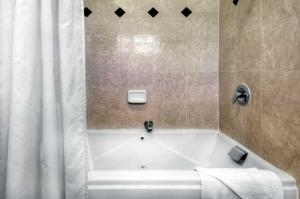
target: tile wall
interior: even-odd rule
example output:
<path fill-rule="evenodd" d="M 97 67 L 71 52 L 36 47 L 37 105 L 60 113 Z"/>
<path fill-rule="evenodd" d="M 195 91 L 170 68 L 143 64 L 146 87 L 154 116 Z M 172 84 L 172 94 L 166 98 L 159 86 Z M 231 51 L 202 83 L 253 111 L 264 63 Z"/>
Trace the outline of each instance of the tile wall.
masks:
<path fill-rule="evenodd" d="M 218 37 L 218 0 L 145 0 L 141 1 L 131 0 L 85 0 L 85 5 L 92 13 L 85 18 L 86 28 L 87 85 L 87 106 L 88 128 L 93 129 L 108 129 L 143 128 L 144 120 L 152 120 L 156 128 L 218 128 L 218 49 L 219 44 Z M 131 105 L 127 103 L 127 93 L 128 89 L 147 89 L 147 105 Z M 155 17 L 150 16 L 148 12 L 152 7 L 159 12 Z M 116 16 L 115 11 L 120 8 L 126 13 L 120 17 Z M 189 13 L 188 8 L 192 13 L 186 17 L 181 13 L 186 7 L 185 14 Z"/>
<path fill-rule="evenodd" d="M 261 156 L 292 175 L 300 182 L 300 0 L 240 0 L 238 6 L 234 6 L 231 0 L 220 0 L 220 87 L 220 129 L 224 132 L 245 145 Z M 240 83 L 247 83 L 252 90 L 253 97 L 249 106 L 242 108 L 231 103 L 234 88 Z"/>

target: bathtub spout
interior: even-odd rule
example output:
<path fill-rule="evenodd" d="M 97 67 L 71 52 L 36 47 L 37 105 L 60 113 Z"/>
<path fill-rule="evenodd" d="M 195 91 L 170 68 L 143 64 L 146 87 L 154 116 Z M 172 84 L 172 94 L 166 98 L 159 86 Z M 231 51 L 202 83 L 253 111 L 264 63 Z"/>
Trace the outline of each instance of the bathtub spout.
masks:
<path fill-rule="evenodd" d="M 152 132 L 153 128 L 153 122 L 151 121 L 145 121 L 144 124 L 144 126 L 147 132 L 150 132 L 148 133 Z"/>

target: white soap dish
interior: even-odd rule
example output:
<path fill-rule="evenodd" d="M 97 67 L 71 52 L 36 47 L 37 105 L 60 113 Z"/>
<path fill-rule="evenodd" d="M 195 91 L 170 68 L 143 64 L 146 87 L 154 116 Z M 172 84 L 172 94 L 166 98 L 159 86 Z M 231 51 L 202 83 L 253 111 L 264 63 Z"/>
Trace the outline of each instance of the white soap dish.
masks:
<path fill-rule="evenodd" d="M 128 103 L 133 104 L 145 104 L 146 102 L 146 90 L 128 90 Z"/>

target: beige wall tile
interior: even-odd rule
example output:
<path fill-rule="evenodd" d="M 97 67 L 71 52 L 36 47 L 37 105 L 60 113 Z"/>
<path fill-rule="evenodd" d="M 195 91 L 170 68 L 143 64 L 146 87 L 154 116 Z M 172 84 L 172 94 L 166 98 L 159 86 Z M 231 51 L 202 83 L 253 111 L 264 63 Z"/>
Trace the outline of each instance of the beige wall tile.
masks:
<path fill-rule="evenodd" d="M 164 1 L 160 1 L 160 10 L 162 11 L 161 15 L 162 17 L 171 18 L 178 18 L 180 19 L 184 16 L 181 14 L 181 12 L 184 8 L 188 6 L 188 0 L 162 0 Z"/>
<path fill-rule="evenodd" d="M 297 13 L 299 13 L 300 8 L 300 4 L 298 0 L 286 0 L 278 1 L 268 0 L 264 0 L 262 1 L 263 13 L 263 19 L 265 23 L 282 19 L 288 17 Z"/>
<path fill-rule="evenodd" d="M 186 98 L 186 90 L 185 73 L 179 72 L 168 72 L 166 73 L 156 73 L 154 79 L 154 85 L 155 97 L 157 102 L 162 101 L 182 101 L 184 105 Z"/>
<path fill-rule="evenodd" d="M 186 43 L 182 42 L 162 42 L 161 45 L 161 50 L 159 55 L 159 59 L 155 62 L 156 65 L 154 66 L 156 72 L 170 72 L 168 71 L 175 72 L 185 72 L 186 70 L 186 56 L 187 58 L 186 51 Z"/>
<path fill-rule="evenodd" d="M 236 36 L 237 30 L 237 21 L 238 13 L 236 9 L 235 8 L 232 12 L 228 12 L 223 15 L 219 15 L 221 16 L 219 20 L 219 24 L 220 28 L 219 30 L 220 38 L 220 42 L 221 44 L 223 40 L 227 40 L 228 39 Z"/>
<path fill-rule="evenodd" d="M 288 173 L 289 173 L 293 176 L 294 176 L 298 183 L 300 182 L 300 174 L 299 170 L 300 160 L 300 156 L 298 153 L 298 155 L 294 157 L 292 162 L 291 163 L 288 168 Z"/>
<path fill-rule="evenodd" d="M 203 99 L 208 99 L 212 101 L 218 101 L 218 72 L 208 73 L 195 72 L 191 72 L 186 74 L 187 81 L 187 85 L 188 85 L 186 89 L 187 91 L 187 100 L 190 101 L 199 101 Z"/>
<path fill-rule="evenodd" d="M 192 17 L 188 19 L 187 26 L 187 32 L 188 38 L 191 43 L 199 43 L 205 41 L 213 42 L 218 43 L 219 32 L 218 31 L 218 26 L 215 25 L 218 24 L 219 17 L 217 13 L 201 13 L 199 14 L 193 14 L 193 16 Z"/>
<path fill-rule="evenodd" d="M 232 101 L 234 90 L 236 87 L 236 73 L 234 72 L 220 72 L 219 75 L 219 100 L 220 104 L 232 104 Z"/>
<path fill-rule="evenodd" d="M 156 127 L 159 128 L 184 128 L 186 125 L 186 112 L 187 114 L 186 108 L 186 104 L 181 101 L 160 101 L 155 104 L 157 105 L 155 111 Z"/>
<path fill-rule="evenodd" d="M 281 120 L 284 121 L 291 122 L 296 124 L 300 124 L 300 103 L 299 99 L 300 95 L 300 71 L 266 71 L 261 74 L 263 74 L 262 85 L 263 83 L 262 91 L 263 95 L 262 99 L 263 109 L 263 113 Z"/>
<path fill-rule="evenodd" d="M 218 72 L 218 63 L 219 65 L 218 56 L 218 44 L 215 42 L 211 42 L 203 41 L 197 42 L 193 41 L 195 42 L 189 42 L 187 45 L 187 71 L 190 72 Z"/>
<path fill-rule="evenodd" d="M 194 12 L 196 13 L 200 13 L 207 12 L 214 13 L 218 14 L 218 0 L 188 0 L 188 4 L 189 8 L 193 8 Z"/>
<path fill-rule="evenodd" d="M 260 28 L 261 22 L 261 1 L 265 1 L 263 0 L 252 0 L 250 1 L 240 1 L 237 7 L 238 11 L 237 25 L 239 33 L 240 32 L 246 32 Z"/>
<path fill-rule="evenodd" d="M 240 107 L 234 106 L 231 104 L 222 104 L 220 103 L 219 117 L 220 123 L 220 131 L 224 133 L 236 140 L 236 141 L 241 142 L 241 111 Z"/>
<path fill-rule="evenodd" d="M 222 43 L 220 48 L 219 51 L 219 71 L 222 72 L 226 72 L 235 71 L 236 69 L 236 47 L 235 38 L 230 38 Z"/>
<path fill-rule="evenodd" d="M 152 29 L 148 33 L 157 35 L 161 43 L 173 43 L 178 42 L 185 43 L 190 36 L 190 35 L 187 34 L 187 19 L 182 17 L 178 19 L 169 17 L 163 17 L 165 18 L 158 19 L 152 22 L 153 24 Z M 145 24 L 144 22 L 141 23 Z"/>
<path fill-rule="evenodd" d="M 236 69 L 242 71 L 256 71 L 261 69 L 261 33 L 260 29 L 256 29 L 249 32 L 239 33 L 237 36 L 236 42 L 237 46 L 236 47 Z"/>
<path fill-rule="evenodd" d="M 272 22 L 265 25 L 263 29 L 263 47 L 262 51 L 263 63 L 263 69 L 268 70 L 294 69 L 300 69 L 300 20 L 296 17 L 289 17 L 278 21 Z"/>
<path fill-rule="evenodd" d="M 219 7 L 220 17 L 223 18 L 223 15 L 229 13 L 235 12 L 237 9 L 238 8 L 234 5 L 232 0 L 219 0 Z"/>
<path fill-rule="evenodd" d="M 187 73 L 187 85 L 189 85 L 187 88 L 187 126 L 194 128 L 209 128 L 218 129 L 218 109 L 214 108 L 218 106 L 218 73 Z"/>
<path fill-rule="evenodd" d="M 293 124 L 289 125 L 285 122 L 268 116 L 262 115 L 262 121 L 264 140 L 264 157 L 271 162 L 283 169 L 288 169 L 289 165 L 293 162 L 293 158 L 300 152 L 298 147 L 300 143 L 299 136 L 296 135 L 299 133 L 299 127 L 295 128 L 297 126 L 291 125 Z"/>
<path fill-rule="evenodd" d="M 188 101 L 187 106 L 187 126 L 188 126 L 192 128 L 206 129 L 204 128 L 214 129 L 218 129 L 218 111 L 215 107 L 219 106 L 217 100 L 211 100 L 206 97 L 198 101 Z"/>
<path fill-rule="evenodd" d="M 242 137 L 241 139 L 243 144 L 257 154 L 261 156 L 263 156 L 264 137 L 262 133 L 261 126 L 261 114 L 256 112 L 246 111 L 244 110 L 242 113 L 242 117 L 241 121 L 242 121 L 241 125 L 242 131 Z"/>

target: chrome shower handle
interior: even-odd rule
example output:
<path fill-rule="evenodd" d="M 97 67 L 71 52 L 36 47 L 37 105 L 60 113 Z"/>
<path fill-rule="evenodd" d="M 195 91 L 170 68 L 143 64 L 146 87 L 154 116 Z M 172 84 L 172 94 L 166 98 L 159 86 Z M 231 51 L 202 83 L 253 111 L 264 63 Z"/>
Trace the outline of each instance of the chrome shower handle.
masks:
<path fill-rule="evenodd" d="M 235 104 L 239 98 L 241 98 L 243 94 L 241 92 L 237 91 L 234 93 L 234 95 L 232 101 L 233 104 Z"/>
<path fill-rule="evenodd" d="M 251 97 L 251 92 L 249 88 L 246 84 L 241 84 L 236 88 L 232 101 L 233 105 L 234 104 L 238 102 L 238 104 L 243 106 L 247 105 L 250 101 Z"/>

